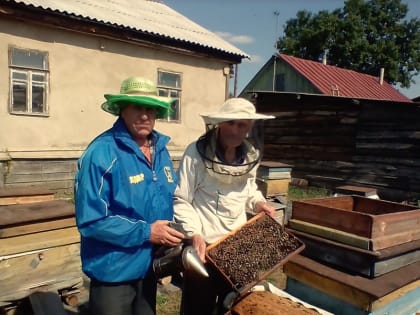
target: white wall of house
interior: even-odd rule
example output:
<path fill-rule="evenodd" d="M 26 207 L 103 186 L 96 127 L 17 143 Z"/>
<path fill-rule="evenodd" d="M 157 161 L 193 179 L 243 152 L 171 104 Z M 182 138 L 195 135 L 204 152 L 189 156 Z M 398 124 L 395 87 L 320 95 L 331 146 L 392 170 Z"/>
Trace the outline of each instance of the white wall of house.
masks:
<path fill-rule="evenodd" d="M 227 64 L 219 60 L 150 47 L 43 26 L 13 20 L 1 19 L 0 25 L 0 159 L 14 158 L 77 157 L 94 137 L 111 126 L 116 118 L 100 109 L 100 105 L 104 100 L 103 93 L 118 93 L 122 80 L 131 75 L 143 76 L 157 82 L 157 69 L 180 73 L 182 77 L 181 122 L 157 122 L 156 129 L 172 137 L 170 147 L 180 151 L 204 132 L 204 125 L 198 113 L 216 110 L 225 99 L 227 78 L 223 71 Z M 8 109 L 10 82 L 8 50 L 10 46 L 26 49 L 48 52 L 49 68 L 48 117 L 18 115 L 10 114 Z"/>

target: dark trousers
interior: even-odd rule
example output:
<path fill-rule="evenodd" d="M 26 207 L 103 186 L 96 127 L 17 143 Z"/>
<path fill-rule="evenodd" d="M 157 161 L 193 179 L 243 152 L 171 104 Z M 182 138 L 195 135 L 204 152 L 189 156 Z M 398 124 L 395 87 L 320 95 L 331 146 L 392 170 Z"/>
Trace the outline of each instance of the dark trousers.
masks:
<path fill-rule="evenodd" d="M 223 306 L 223 300 L 227 293 L 233 291 L 232 287 L 229 284 L 211 265 L 206 264 L 206 269 L 209 274 L 208 278 L 198 275 L 193 272 L 185 270 L 183 273 L 183 284 L 181 306 L 181 315 L 206 315 L 223 314 L 227 311 Z"/>
<path fill-rule="evenodd" d="M 157 282 L 154 277 L 148 277 L 148 278 L 122 283 L 105 283 L 91 280 L 90 287 L 89 307 L 90 315 L 156 315 L 156 298 Z"/>

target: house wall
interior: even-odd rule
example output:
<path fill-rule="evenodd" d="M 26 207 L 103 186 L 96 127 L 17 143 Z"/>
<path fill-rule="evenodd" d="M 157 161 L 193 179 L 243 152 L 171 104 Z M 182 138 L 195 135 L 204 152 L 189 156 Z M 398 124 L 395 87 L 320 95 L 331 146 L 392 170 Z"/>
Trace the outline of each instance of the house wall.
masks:
<path fill-rule="evenodd" d="M 376 188 L 380 197 L 387 200 L 400 201 L 420 200 L 420 124 L 420 104 L 387 102 L 299 94 L 267 93 L 260 92 L 255 100 L 258 112 L 274 114 L 276 119 L 266 121 L 264 131 L 264 160 L 273 160 L 293 165 L 292 177 L 307 179 L 310 185 L 332 189 L 342 185 L 352 185 Z"/>
<path fill-rule="evenodd" d="M 21 168 L 16 163 L 30 161 L 57 161 L 69 159 L 75 161 L 94 137 L 111 126 L 117 118 L 99 109 L 105 93 L 118 93 L 122 80 L 131 75 L 138 75 L 146 77 L 156 82 L 158 69 L 182 73 L 181 123 L 158 121 L 155 126 L 157 130 L 171 136 L 169 147 L 176 161 L 181 155 L 186 145 L 196 139 L 204 130 L 204 125 L 198 113 L 216 110 L 224 101 L 227 87 L 226 76 L 223 72 L 226 62 L 168 50 L 136 45 L 131 43 L 93 36 L 2 18 L 0 22 L 0 71 L 1 75 L 0 94 L 0 174 L 0 187 L 16 184 L 10 171 Z M 8 113 L 9 99 L 9 81 L 8 52 L 9 46 L 48 52 L 50 74 L 48 99 L 49 117 L 14 115 Z M 33 183 L 29 181 L 20 183 L 26 185 Z"/>

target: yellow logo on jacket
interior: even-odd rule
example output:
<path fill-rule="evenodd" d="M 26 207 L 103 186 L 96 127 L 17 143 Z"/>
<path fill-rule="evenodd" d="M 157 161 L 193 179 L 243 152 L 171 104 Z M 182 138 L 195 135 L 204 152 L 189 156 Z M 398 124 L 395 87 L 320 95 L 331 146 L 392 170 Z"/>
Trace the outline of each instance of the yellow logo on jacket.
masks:
<path fill-rule="evenodd" d="M 172 175 L 171 168 L 169 166 L 165 166 L 167 167 L 164 167 L 164 171 L 167 178 L 167 180 L 169 183 L 173 183 L 174 181 Z"/>
<path fill-rule="evenodd" d="M 144 181 L 144 174 L 142 173 L 137 175 L 131 176 L 129 178 L 130 184 L 138 184 L 140 182 Z"/>

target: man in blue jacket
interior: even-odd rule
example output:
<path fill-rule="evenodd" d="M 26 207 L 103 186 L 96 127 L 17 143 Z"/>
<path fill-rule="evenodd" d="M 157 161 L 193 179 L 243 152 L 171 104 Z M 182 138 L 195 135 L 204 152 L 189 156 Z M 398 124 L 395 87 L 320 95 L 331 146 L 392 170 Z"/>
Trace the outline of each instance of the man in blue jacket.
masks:
<path fill-rule="evenodd" d="M 100 135 L 91 142 L 78 162 L 78 170 L 75 180 L 75 201 L 77 225 L 81 235 L 81 255 L 83 271 L 90 279 L 90 298 L 89 302 L 91 314 L 98 315 L 143 315 L 156 313 L 156 291 L 157 281 L 151 270 L 154 245 L 177 246 L 182 242 L 183 234 L 169 227 L 168 223 L 173 217 L 173 194 L 176 184 L 176 178 L 169 153 L 166 146 L 170 138 L 154 130 L 155 119 L 165 117 L 171 110 L 171 99 L 157 96 L 157 89 L 154 83 L 146 79 L 138 77 L 131 77 L 122 82 L 120 94 L 104 94 L 106 102 L 102 104 L 102 109 L 119 117 L 111 128 Z"/>

